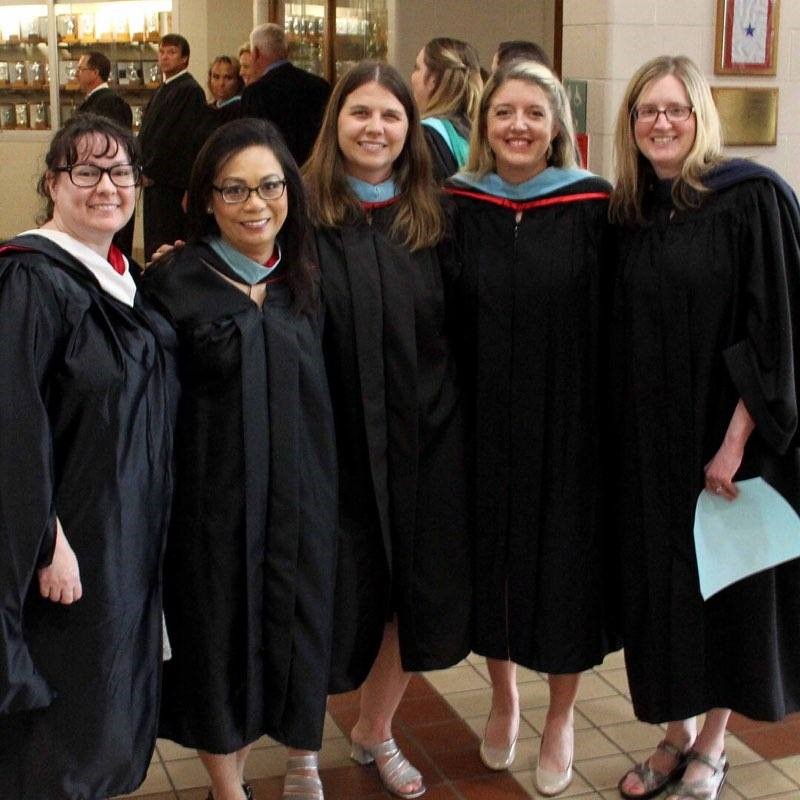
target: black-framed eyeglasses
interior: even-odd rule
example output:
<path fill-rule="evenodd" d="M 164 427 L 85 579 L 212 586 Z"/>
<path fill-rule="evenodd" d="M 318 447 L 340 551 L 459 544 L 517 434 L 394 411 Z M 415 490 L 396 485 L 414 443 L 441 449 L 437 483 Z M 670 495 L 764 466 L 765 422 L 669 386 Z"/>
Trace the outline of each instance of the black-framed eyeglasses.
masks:
<path fill-rule="evenodd" d="M 57 172 L 67 172 L 72 183 L 80 188 L 88 188 L 96 186 L 100 181 L 103 174 L 107 174 L 114 185 L 121 188 L 127 188 L 135 186 L 138 182 L 142 171 L 139 166 L 131 164 L 117 164 L 110 167 L 102 167 L 91 164 L 75 164 L 53 168 Z"/>
<path fill-rule="evenodd" d="M 688 120 L 694 110 L 693 106 L 678 104 L 673 104 L 664 108 L 660 108 L 654 105 L 644 105 L 638 106 L 633 109 L 632 114 L 635 120 L 645 123 L 655 123 L 660 115 L 664 114 L 666 120 L 670 122 L 680 122 Z"/>
<path fill-rule="evenodd" d="M 244 184 L 233 184 L 220 187 L 212 185 L 213 189 L 221 195 L 224 202 L 230 204 L 237 204 L 246 202 L 254 192 L 262 199 L 266 201 L 278 199 L 284 194 L 287 181 L 284 179 L 270 178 L 263 179 L 256 187 L 250 187 Z"/>

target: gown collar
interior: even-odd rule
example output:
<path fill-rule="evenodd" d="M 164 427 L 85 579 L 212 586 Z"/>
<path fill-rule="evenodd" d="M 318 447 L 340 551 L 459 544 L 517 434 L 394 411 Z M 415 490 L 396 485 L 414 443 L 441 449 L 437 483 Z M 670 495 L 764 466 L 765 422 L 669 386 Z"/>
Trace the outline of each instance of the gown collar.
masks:
<path fill-rule="evenodd" d="M 48 240 L 59 247 L 82 264 L 95 278 L 104 292 L 128 306 L 133 308 L 136 291 L 136 286 L 129 269 L 127 260 L 123 255 L 124 271 L 120 274 L 110 261 L 104 258 L 80 241 L 61 231 L 45 228 L 24 231 L 20 236 L 34 236 Z M 115 255 L 115 261 L 119 257 Z"/>
<path fill-rule="evenodd" d="M 276 242 L 272 255 L 266 264 L 262 264 L 246 256 L 234 248 L 221 237 L 217 236 L 209 236 L 204 240 L 220 259 L 239 279 L 251 286 L 266 280 L 279 264 L 281 259 L 280 245 Z"/>
<path fill-rule="evenodd" d="M 386 180 L 378 184 L 370 184 L 347 174 L 347 180 L 351 189 L 359 200 L 363 203 L 370 204 L 387 204 L 393 201 L 400 193 L 393 176 Z"/>
<path fill-rule="evenodd" d="M 519 184 L 508 183 L 493 171 L 479 178 L 474 173 L 460 172 L 453 176 L 451 181 L 456 184 L 481 191 L 486 194 L 514 201 L 530 200 L 556 192 L 582 180 L 594 177 L 593 173 L 577 168 L 548 167 L 529 180 Z"/>

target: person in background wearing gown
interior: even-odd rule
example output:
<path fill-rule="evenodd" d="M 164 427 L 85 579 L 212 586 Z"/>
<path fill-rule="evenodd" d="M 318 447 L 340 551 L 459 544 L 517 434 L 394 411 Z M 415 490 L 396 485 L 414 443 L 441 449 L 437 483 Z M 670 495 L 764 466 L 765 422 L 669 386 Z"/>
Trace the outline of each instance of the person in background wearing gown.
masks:
<path fill-rule="evenodd" d="M 336 525 L 336 463 L 332 414 L 322 352 L 322 321 L 317 276 L 310 259 L 310 234 L 304 188 L 295 163 L 276 129 L 264 120 L 244 119 L 227 123 L 210 136 L 193 167 L 188 193 L 189 243 L 147 270 L 142 287 L 177 329 L 183 388 L 176 439 L 176 492 L 164 570 L 165 611 L 174 657 L 165 665 L 160 734 L 198 751 L 212 781 L 211 800 L 242 800 L 252 796 L 244 782 L 245 764 L 253 742 L 265 734 L 297 750 L 317 751 L 321 745 L 330 660 Z M 319 782 L 289 758 L 285 797 L 315 797 Z"/>
<path fill-rule="evenodd" d="M 221 55 L 216 57 L 209 67 L 208 74 L 207 87 L 212 99 L 209 105 L 216 111 L 219 124 L 238 118 L 240 113 L 241 94 L 245 84 L 240 72 L 240 64 L 236 58 L 225 55 Z"/>
<path fill-rule="evenodd" d="M 44 226 L 24 232 L 0 247 L 0 642 L 0 797 L 12 800 L 99 800 L 133 791 L 145 779 L 156 737 L 162 642 L 160 569 L 172 493 L 172 441 L 177 389 L 174 359 L 175 337 L 168 323 L 140 296 L 131 273 L 138 271 L 111 242 L 132 215 L 139 172 L 138 148 L 132 134 L 106 118 L 86 112 L 71 119 L 52 139 L 38 189 L 48 203 Z"/>
<path fill-rule="evenodd" d="M 435 38 L 428 42 L 418 53 L 411 79 L 413 94 L 421 115 L 424 133 L 432 156 L 435 180 L 442 182 L 465 165 L 468 155 L 471 120 L 478 106 L 483 85 L 477 53 L 471 45 L 459 40 L 447 38 Z"/>
<path fill-rule="evenodd" d="M 392 737 L 392 719 L 413 671 L 447 668 L 464 658 L 469 651 L 471 591 L 471 537 L 467 506 L 465 427 L 445 304 L 446 249 L 443 243 L 445 220 L 431 175 L 430 159 L 413 99 L 397 70 L 383 63 L 363 62 L 348 71 L 334 89 L 315 148 L 305 169 L 326 303 L 325 353 L 336 424 L 339 466 L 339 546 L 331 691 L 345 691 L 361 686 L 360 714 L 351 732 L 353 758 L 364 765 L 375 761 L 388 791 L 402 798 L 417 798 L 426 790 L 421 775 L 402 755 Z"/>
<path fill-rule="evenodd" d="M 624 798 L 651 798 L 668 787 L 666 800 L 717 799 L 727 772 L 723 740 L 731 708 L 755 719 L 774 720 L 800 708 L 800 566 L 796 559 L 732 585 L 704 602 L 700 593 L 693 538 L 694 512 L 699 493 L 705 490 L 737 503 L 736 479 L 761 476 L 800 509 L 797 388 L 800 317 L 800 219 L 795 194 L 774 172 L 755 163 L 721 158 L 720 123 L 707 82 L 695 64 L 685 57 L 661 56 L 644 64 L 630 80 L 617 120 L 614 149 L 618 179 L 609 208 L 618 230 L 613 344 L 618 493 L 615 498 L 623 574 L 625 656 L 634 709 L 639 720 L 667 724 L 665 736 L 652 755 L 621 778 L 619 789 Z M 706 714 L 699 732 L 695 716 Z"/>
<path fill-rule="evenodd" d="M 456 203 L 455 226 L 461 269 L 455 294 L 463 331 L 475 442 L 476 565 L 473 650 L 486 657 L 493 688 L 492 706 L 479 753 L 485 765 L 494 770 L 508 769 L 514 759 L 520 716 L 515 664 L 549 673 L 550 700 L 535 776 L 538 793 L 551 796 L 565 790 L 572 778 L 574 705 L 581 671 L 600 663 L 616 647 L 602 484 L 601 411 L 602 344 L 607 326 L 607 203 L 610 187 L 604 180 L 575 167 L 573 126 L 565 90 L 550 70 L 539 63 L 516 61 L 498 69 L 487 82 L 473 129 L 468 166 L 444 185 Z"/>

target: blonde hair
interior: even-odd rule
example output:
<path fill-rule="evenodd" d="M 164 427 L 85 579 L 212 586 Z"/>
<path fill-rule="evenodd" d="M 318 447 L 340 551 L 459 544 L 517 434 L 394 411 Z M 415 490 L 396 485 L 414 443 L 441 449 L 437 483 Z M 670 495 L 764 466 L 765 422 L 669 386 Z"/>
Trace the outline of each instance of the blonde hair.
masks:
<path fill-rule="evenodd" d="M 408 119 L 408 130 L 403 147 L 393 166 L 393 176 L 400 193 L 391 233 L 394 238 L 413 250 L 437 245 L 444 233 L 444 217 L 437 191 L 433 183 L 431 160 L 416 106 L 407 86 L 395 68 L 383 62 L 362 61 L 347 72 L 335 86 L 327 106 L 319 135 L 303 171 L 307 184 L 311 217 L 314 224 L 335 227 L 352 224 L 364 218 L 364 211 L 358 199 L 350 188 L 338 139 L 338 119 L 347 97 L 363 85 L 374 82 L 391 93 L 402 105 Z"/>
<path fill-rule="evenodd" d="M 434 87 L 425 109 L 421 109 L 423 118 L 432 116 L 461 118 L 466 124 L 470 122 L 478 108 L 483 85 L 477 53 L 472 46 L 465 42 L 455 39 L 440 37 L 427 42 L 423 50 L 423 60 L 428 72 L 433 78 Z"/>
<path fill-rule="evenodd" d="M 473 125 L 470 143 L 470 154 L 465 170 L 480 177 L 496 170 L 496 158 L 488 142 L 487 123 L 488 113 L 493 97 L 503 84 L 510 80 L 519 80 L 538 87 L 543 91 L 548 100 L 553 117 L 558 127 L 558 132 L 552 141 L 547 160 L 548 166 L 565 167 L 577 167 L 575 155 L 575 138 L 570 105 L 564 87 L 551 70 L 543 64 L 531 61 L 512 61 L 498 68 L 487 81 L 480 102 L 477 123 Z"/>
<path fill-rule="evenodd" d="M 614 164 L 617 180 L 610 202 L 610 217 L 612 221 L 627 224 L 642 224 L 644 220 L 642 202 L 646 186 L 653 176 L 653 168 L 637 147 L 634 132 L 634 110 L 641 95 L 650 83 L 667 75 L 673 75 L 683 83 L 695 116 L 696 130 L 694 142 L 681 167 L 681 171 L 672 188 L 673 201 L 678 208 L 698 207 L 705 189 L 701 177 L 713 166 L 722 160 L 722 138 L 719 118 L 708 83 L 696 65 L 687 56 L 659 56 L 643 64 L 630 80 L 617 116 L 614 138 Z"/>

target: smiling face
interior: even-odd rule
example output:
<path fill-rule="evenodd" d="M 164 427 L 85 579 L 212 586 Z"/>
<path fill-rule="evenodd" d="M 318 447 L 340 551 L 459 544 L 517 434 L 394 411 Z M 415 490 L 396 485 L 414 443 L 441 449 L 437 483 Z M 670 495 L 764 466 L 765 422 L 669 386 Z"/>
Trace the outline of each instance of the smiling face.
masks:
<path fill-rule="evenodd" d="M 287 190 L 276 200 L 264 200 L 254 191 L 244 202 L 230 204 L 225 202 L 218 191 L 212 191 L 212 211 L 223 239 L 235 249 L 255 261 L 265 264 L 272 254 L 276 238 L 287 217 L 288 203 Z M 254 146 L 241 150 L 226 161 L 216 174 L 213 183 L 218 187 L 234 185 L 257 186 L 266 179 L 284 180 L 285 176 L 283 169 L 271 149 L 265 146 Z"/>
<path fill-rule="evenodd" d="M 424 48 L 419 51 L 416 59 L 414 68 L 411 75 L 411 84 L 414 97 L 420 112 L 424 112 L 428 105 L 432 94 L 434 90 L 434 77 L 429 70 L 425 63 L 424 56 L 425 50 Z"/>
<path fill-rule="evenodd" d="M 680 174 L 683 163 L 691 150 L 694 143 L 696 132 L 696 118 L 692 112 L 685 121 L 669 121 L 664 113 L 659 113 L 654 121 L 634 120 L 634 137 L 638 148 L 644 157 L 649 161 L 658 177 L 662 180 L 676 178 Z M 680 106 L 687 107 L 691 106 L 687 91 L 682 81 L 674 75 L 667 74 L 648 83 L 640 94 L 634 108 L 652 106 L 658 109 Z"/>
<path fill-rule="evenodd" d="M 48 226 L 64 232 L 91 247 L 105 257 L 114 234 L 126 224 L 133 213 L 135 202 L 135 187 L 119 187 L 114 185 L 107 173 L 103 173 L 98 184 L 92 187 L 76 187 L 67 172 L 58 172 L 48 176 L 47 186 L 53 202 L 53 217 Z M 104 167 L 130 163 L 127 151 L 121 146 L 115 146 L 112 141 L 111 154 L 106 154 L 107 142 L 105 136 L 96 134 L 84 136 L 77 141 L 77 164 L 89 164 Z"/>
<path fill-rule="evenodd" d="M 349 175 L 373 184 L 387 180 L 392 174 L 393 164 L 402 151 L 408 131 L 409 123 L 404 106 L 391 92 L 373 80 L 357 88 L 346 97 L 337 120 L 338 145 L 343 157 L 345 170 Z"/>
<path fill-rule="evenodd" d="M 546 93 L 537 85 L 516 79 L 509 79 L 499 87 L 492 98 L 487 113 L 487 140 L 495 156 L 497 175 L 511 183 L 519 183 L 530 179 L 547 167 L 547 152 L 550 144 L 559 131 Z"/>
<path fill-rule="evenodd" d="M 223 61 L 217 61 L 212 64 L 209 76 L 209 89 L 215 101 L 221 103 L 233 97 L 236 91 L 238 84 L 238 79 L 233 65 Z"/>

